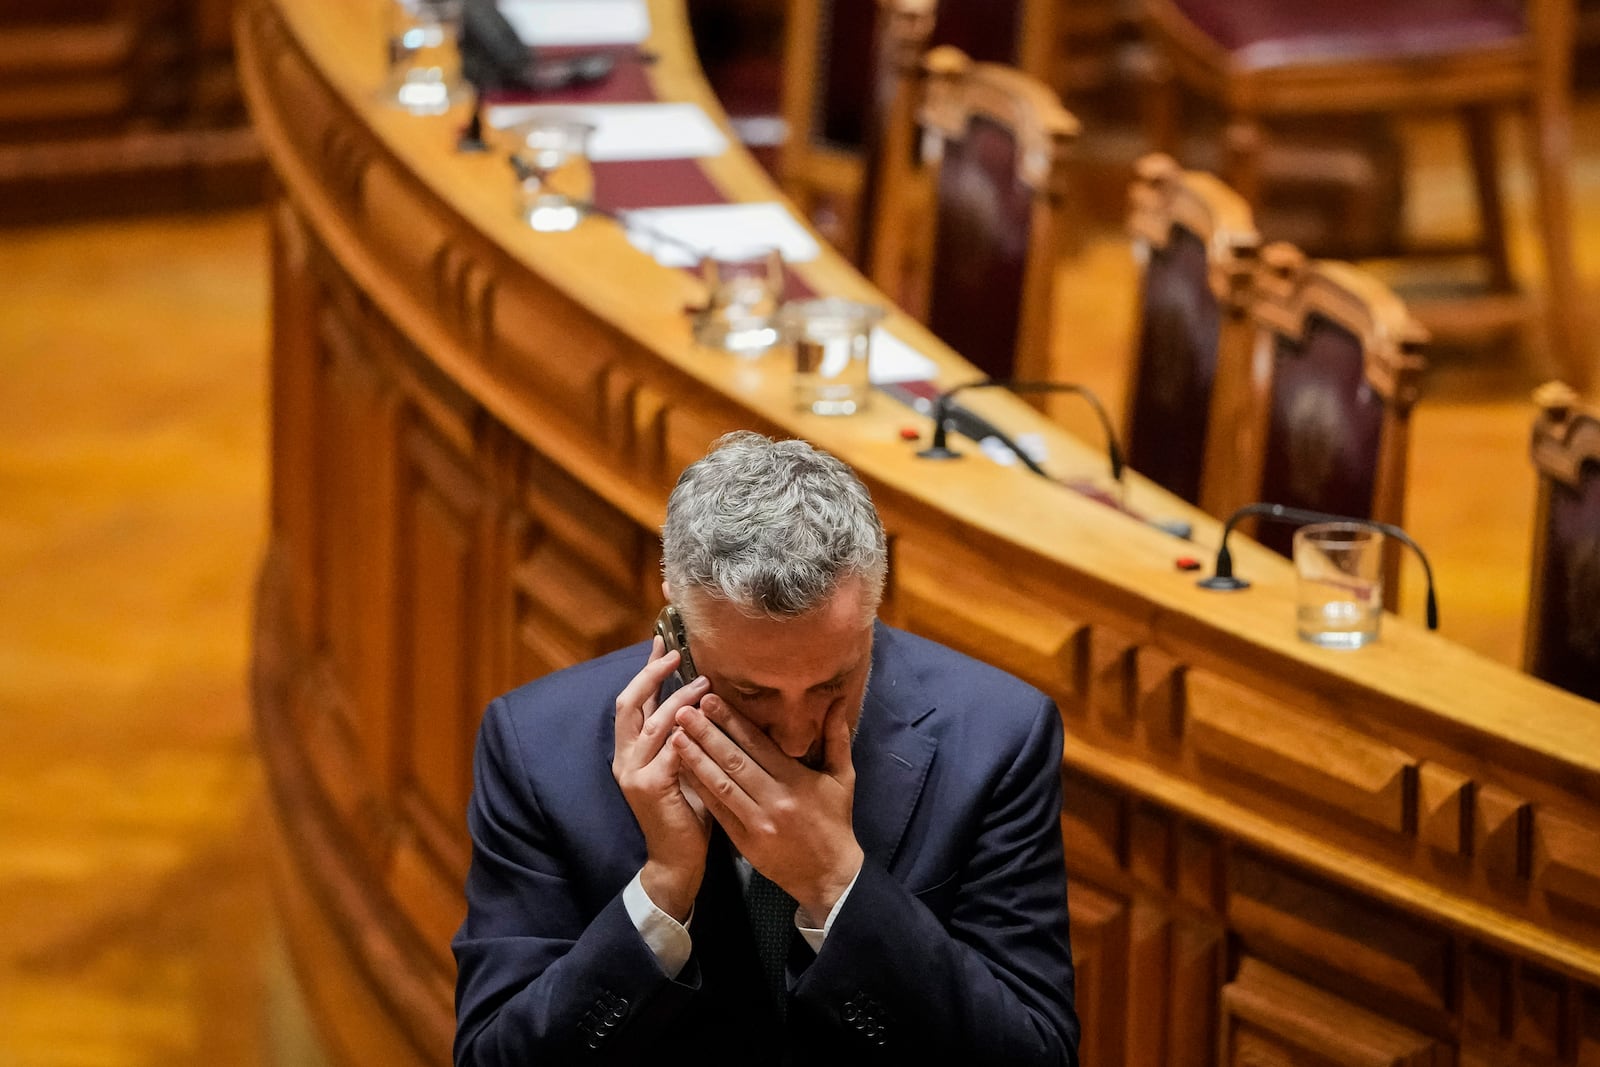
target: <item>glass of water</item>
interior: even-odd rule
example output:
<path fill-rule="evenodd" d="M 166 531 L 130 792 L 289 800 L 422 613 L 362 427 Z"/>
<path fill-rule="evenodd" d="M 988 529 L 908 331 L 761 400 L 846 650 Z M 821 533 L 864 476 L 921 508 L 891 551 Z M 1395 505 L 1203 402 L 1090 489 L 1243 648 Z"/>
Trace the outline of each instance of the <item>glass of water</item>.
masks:
<path fill-rule="evenodd" d="M 843 416 L 859 414 L 869 408 L 871 396 L 870 359 L 873 330 L 885 315 L 882 308 L 838 298 L 823 298 L 787 305 L 784 316 L 795 350 L 794 396 L 796 409 L 818 415 Z"/>
<path fill-rule="evenodd" d="M 1382 611 L 1383 593 L 1382 569 L 1384 545 L 1384 534 L 1366 526 L 1345 521 L 1305 525 L 1294 533 L 1293 556 L 1298 578 L 1297 607 L 1297 628 L 1300 638 L 1323 647 L 1346 649 L 1359 648 L 1377 639 Z"/>
<path fill-rule="evenodd" d="M 386 0 L 388 12 L 389 75 L 383 94 L 388 101 L 418 115 L 441 114 L 464 96 L 459 47 L 463 0 Z"/>
<path fill-rule="evenodd" d="M 517 146 L 513 154 L 519 164 L 519 211 L 531 228 L 540 232 L 565 232 L 576 227 L 593 195 L 593 172 L 588 158 L 589 142 L 596 129 L 592 124 L 566 118 L 540 118 L 512 127 Z"/>
<path fill-rule="evenodd" d="M 780 334 L 777 316 L 785 290 L 784 261 L 778 248 L 765 244 L 743 247 L 720 247 L 706 254 L 700 261 L 700 272 L 707 294 L 705 307 L 697 311 L 693 323 L 694 336 L 700 344 L 745 356 L 760 356 L 779 342 Z"/>

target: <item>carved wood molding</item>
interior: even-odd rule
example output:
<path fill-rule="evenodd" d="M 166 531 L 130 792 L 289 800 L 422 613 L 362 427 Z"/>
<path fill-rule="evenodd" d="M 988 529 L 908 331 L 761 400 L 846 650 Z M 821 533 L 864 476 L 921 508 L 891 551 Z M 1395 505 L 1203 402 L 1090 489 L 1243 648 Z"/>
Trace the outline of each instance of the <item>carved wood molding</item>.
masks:
<path fill-rule="evenodd" d="M 1013 132 L 1017 147 L 1015 163 L 1018 181 L 1032 190 L 1058 196 L 1064 191 L 1069 148 L 1081 132 L 1081 125 L 1046 84 L 1016 69 L 997 64 L 972 61 L 956 47 L 940 46 L 924 56 L 925 95 L 920 117 L 923 124 L 948 141 L 963 141 L 973 118 L 983 117 Z"/>
<path fill-rule="evenodd" d="M 1208 279 L 1220 306 L 1233 313 L 1242 312 L 1262 240 L 1253 223 L 1252 212 L 1245 200 L 1214 175 L 1182 169 L 1171 157 L 1157 153 L 1143 157 L 1135 163 L 1135 180 L 1131 188 L 1128 230 L 1134 239 L 1136 256 L 1145 248 L 1166 248 L 1176 227 L 1197 237 L 1207 249 Z"/>
<path fill-rule="evenodd" d="M 292 771 L 305 763 L 304 739 L 297 736 L 286 707 L 287 691 L 301 669 L 288 608 L 290 575 L 281 554 L 270 553 L 257 585 L 252 684 L 258 744 L 267 765 L 280 771 L 269 775 L 275 811 L 282 826 L 281 838 L 296 855 L 299 871 L 316 870 L 318 877 L 303 882 L 344 942 L 344 949 L 366 975 L 364 985 L 384 1001 L 393 1029 L 405 1035 L 420 1064 L 446 1062 L 453 1035 L 453 975 L 438 968 L 427 945 L 420 943 L 409 928 L 395 922 L 388 896 L 370 883 L 370 869 L 340 830 L 349 824 L 329 811 L 327 798 L 307 778 Z"/>
<path fill-rule="evenodd" d="M 1542 474 L 1574 489 L 1579 488 L 1586 464 L 1592 469 L 1600 465 L 1600 409 L 1583 402 L 1575 391 L 1560 382 L 1548 382 L 1533 393 L 1533 400 L 1540 410 L 1533 429 L 1532 446 L 1533 461 Z"/>
<path fill-rule="evenodd" d="M 1367 383 L 1393 406 L 1404 412 L 1415 402 L 1426 361 L 1417 351 L 1429 339 L 1426 330 L 1412 317 L 1397 296 L 1373 276 L 1338 261 L 1312 260 L 1291 245 L 1276 242 L 1264 247 L 1255 277 L 1251 312 L 1260 326 L 1292 340 L 1304 338 L 1307 320 L 1317 314 L 1353 333 L 1362 345 Z"/>
<path fill-rule="evenodd" d="M 1256 961 L 1246 959 L 1234 981 L 1224 991 L 1224 1026 L 1222 1063 L 1228 1067 L 1293 1067 L 1313 1060 L 1343 1067 L 1436 1067 L 1444 1050 L 1429 1037 L 1352 1006 Z"/>

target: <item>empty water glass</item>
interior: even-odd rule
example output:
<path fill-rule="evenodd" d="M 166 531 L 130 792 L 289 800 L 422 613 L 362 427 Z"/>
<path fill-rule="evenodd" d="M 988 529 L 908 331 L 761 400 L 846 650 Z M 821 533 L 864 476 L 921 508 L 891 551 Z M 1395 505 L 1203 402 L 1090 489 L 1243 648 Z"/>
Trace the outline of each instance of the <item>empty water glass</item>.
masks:
<path fill-rule="evenodd" d="M 1298 578 L 1297 609 L 1297 628 L 1300 638 L 1324 647 L 1354 650 L 1377 639 L 1382 611 L 1383 593 L 1382 566 L 1385 536 L 1378 531 L 1356 523 L 1334 522 L 1302 526 L 1293 537 L 1293 556 Z"/>
<path fill-rule="evenodd" d="M 872 392 L 869 373 L 872 332 L 884 315 L 882 308 L 838 298 L 826 298 L 790 304 L 784 311 L 785 331 L 794 343 L 796 366 L 794 387 L 796 409 L 827 416 L 854 415 L 868 409 Z"/>
<path fill-rule="evenodd" d="M 561 232 L 573 229 L 583 217 L 584 209 L 593 196 L 593 174 L 588 157 L 588 144 L 596 128 L 591 124 L 575 120 L 546 118 L 531 121 L 512 128 L 517 146 L 513 154 L 518 167 L 519 181 L 518 211 L 534 231 Z"/>
<path fill-rule="evenodd" d="M 776 315 L 784 294 L 784 263 L 779 250 L 768 245 L 747 248 L 717 249 L 701 259 L 700 271 L 707 290 L 707 304 L 695 314 L 694 335 L 698 343 L 742 355 L 760 355 L 781 340 Z"/>
<path fill-rule="evenodd" d="M 383 95 L 389 101 L 415 114 L 438 114 L 446 111 L 463 96 L 459 42 L 462 14 L 462 0 L 387 0 L 389 61 L 388 76 Z"/>

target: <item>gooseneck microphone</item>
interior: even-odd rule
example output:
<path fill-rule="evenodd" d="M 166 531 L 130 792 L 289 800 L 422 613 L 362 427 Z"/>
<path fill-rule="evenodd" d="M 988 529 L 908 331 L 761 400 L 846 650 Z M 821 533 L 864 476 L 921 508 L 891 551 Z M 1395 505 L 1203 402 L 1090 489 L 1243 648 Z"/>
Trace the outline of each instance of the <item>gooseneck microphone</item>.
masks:
<path fill-rule="evenodd" d="M 457 151 L 469 153 L 487 152 L 488 144 L 483 135 L 483 96 L 481 87 L 472 83 L 472 107 L 470 119 L 458 138 Z"/>
<path fill-rule="evenodd" d="M 1121 486 L 1125 467 L 1123 456 L 1110 420 L 1103 406 L 1094 393 L 1085 386 L 1076 383 L 985 378 L 958 384 L 940 394 L 933 407 L 934 431 L 931 445 L 917 454 L 923 458 L 936 459 L 958 458 L 961 454 L 949 448 L 947 422 L 951 413 L 952 399 L 958 392 L 981 388 L 1006 388 L 1018 393 L 1070 393 L 1082 397 L 1094 411 L 1105 434 L 1107 453 L 1113 479 Z M 1048 474 L 1003 433 L 996 430 L 992 434 L 1035 473 L 1048 478 Z"/>
<path fill-rule="evenodd" d="M 1228 537 L 1235 525 L 1244 518 L 1255 516 L 1274 521 L 1297 524 L 1333 522 L 1351 524 L 1373 529 L 1406 545 L 1416 554 L 1422 565 L 1426 580 L 1426 623 L 1429 630 L 1438 630 L 1438 613 L 1433 574 L 1429 560 L 1419 545 L 1401 527 L 1369 519 L 1321 512 L 1271 503 L 1257 502 L 1242 506 L 1230 515 L 1224 523 L 1213 575 L 1197 580 L 1200 587 L 1212 590 L 1231 591 L 1247 588 L 1250 584 L 1247 580 L 1234 576 Z"/>

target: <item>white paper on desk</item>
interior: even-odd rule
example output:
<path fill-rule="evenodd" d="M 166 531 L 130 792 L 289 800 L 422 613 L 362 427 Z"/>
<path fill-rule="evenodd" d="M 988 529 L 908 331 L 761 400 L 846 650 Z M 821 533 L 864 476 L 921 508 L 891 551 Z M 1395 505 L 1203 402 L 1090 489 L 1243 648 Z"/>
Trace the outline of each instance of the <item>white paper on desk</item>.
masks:
<path fill-rule="evenodd" d="M 933 362 L 910 345 L 881 328 L 877 328 L 872 332 L 869 372 L 870 381 L 877 384 L 931 380 L 937 375 L 937 368 Z"/>
<path fill-rule="evenodd" d="M 589 142 L 589 158 L 595 162 L 696 158 L 720 156 L 729 146 L 726 137 L 700 106 L 689 103 L 646 103 L 634 104 L 564 105 L 499 105 L 487 109 L 486 121 L 496 129 L 535 119 L 570 119 L 591 124 L 596 128 Z"/>
<path fill-rule="evenodd" d="M 614 46 L 639 44 L 650 36 L 650 22 L 645 0 L 499 0 L 498 6 L 522 41 L 531 46 Z"/>
<path fill-rule="evenodd" d="M 641 209 L 626 212 L 624 224 L 629 241 L 667 267 L 694 266 L 704 254 L 717 250 L 749 249 L 755 247 L 776 247 L 788 264 L 814 260 L 821 251 L 816 241 L 782 204 L 771 202 L 758 202 Z"/>

